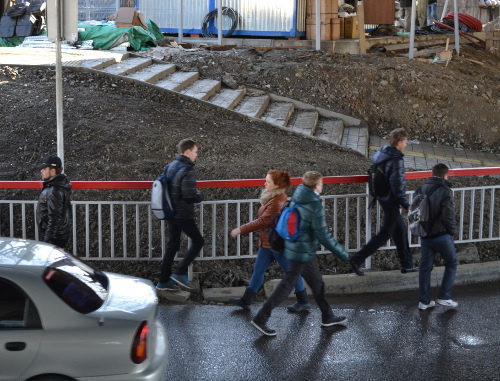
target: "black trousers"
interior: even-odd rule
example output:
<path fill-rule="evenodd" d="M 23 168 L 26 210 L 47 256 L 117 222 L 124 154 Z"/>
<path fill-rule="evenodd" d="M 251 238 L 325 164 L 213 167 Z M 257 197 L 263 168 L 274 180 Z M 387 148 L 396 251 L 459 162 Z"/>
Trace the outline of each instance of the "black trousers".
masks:
<path fill-rule="evenodd" d="M 186 275 L 188 271 L 188 267 L 199 253 L 204 245 L 204 240 L 198 228 L 194 219 L 173 219 L 168 221 L 168 229 L 169 239 L 162 263 L 161 268 L 161 272 L 159 282 L 164 283 L 168 282 L 172 273 L 172 266 L 176 253 L 179 251 L 181 242 L 181 233 L 184 232 L 192 241 L 190 246 L 177 268 L 176 273 L 180 275 Z"/>
<path fill-rule="evenodd" d="M 326 321 L 329 317 L 334 316 L 331 307 L 325 297 L 325 288 L 323 279 L 316 260 L 306 262 L 300 262 L 290 261 L 290 265 L 283 278 L 275 290 L 256 315 L 254 321 L 259 324 L 266 323 L 271 315 L 273 309 L 281 304 L 289 296 L 300 274 L 311 289 L 315 300 L 322 313 L 322 321 Z"/>
<path fill-rule="evenodd" d="M 393 205 L 395 206 L 382 207 L 384 213 L 383 224 L 379 232 L 374 236 L 370 240 L 366 245 L 351 258 L 356 264 L 361 265 L 364 260 L 376 252 L 376 250 L 382 246 L 392 237 L 394 241 L 402 268 L 409 268 L 413 267 L 413 262 L 411 253 L 409 249 L 407 228 L 402 218 L 398 205 Z"/>

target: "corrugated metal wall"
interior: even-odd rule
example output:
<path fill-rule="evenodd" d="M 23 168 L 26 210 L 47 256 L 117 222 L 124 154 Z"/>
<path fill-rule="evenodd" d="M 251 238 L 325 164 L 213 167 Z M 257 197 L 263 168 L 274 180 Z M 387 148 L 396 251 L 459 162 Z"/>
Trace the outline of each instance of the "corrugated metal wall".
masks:
<path fill-rule="evenodd" d="M 119 0 L 78 0 L 78 20 L 80 21 L 99 20 L 97 21 L 103 20 L 107 18 L 117 11 L 117 10 L 121 5 Z"/>
<path fill-rule="evenodd" d="M 289 36 L 294 37 L 302 35 L 305 31 L 305 0 L 224 0 L 221 6 L 232 8 L 240 14 L 241 20 L 233 35 Z M 145 17 L 155 22 L 163 32 L 176 33 L 178 28 L 179 0 L 138 0 L 138 10 L 143 13 Z M 206 14 L 216 8 L 216 0 L 183 0 L 183 27 L 184 33 L 192 33 L 197 34 L 201 33 L 202 22 Z M 231 28 L 231 21 L 224 16 L 223 21 L 223 30 Z"/>
<path fill-rule="evenodd" d="M 151 20 L 157 24 L 162 30 L 167 29 L 172 32 L 176 32 L 178 28 L 178 18 L 180 13 L 179 8 L 179 0 L 138 0 L 138 9 L 146 18 Z M 204 17 L 209 11 L 209 0 L 183 0 L 183 25 L 184 33 L 201 33 L 201 24 Z"/>

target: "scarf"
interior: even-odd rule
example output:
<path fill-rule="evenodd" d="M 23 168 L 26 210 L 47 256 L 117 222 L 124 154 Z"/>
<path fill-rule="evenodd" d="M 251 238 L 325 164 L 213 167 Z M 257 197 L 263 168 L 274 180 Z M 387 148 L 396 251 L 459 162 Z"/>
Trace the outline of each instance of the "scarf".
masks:
<path fill-rule="evenodd" d="M 278 195 L 282 193 L 285 193 L 285 189 L 281 188 L 278 188 L 271 191 L 268 191 L 264 188 L 260 196 L 260 201 L 261 205 L 265 205 L 268 202 L 273 198 Z"/>

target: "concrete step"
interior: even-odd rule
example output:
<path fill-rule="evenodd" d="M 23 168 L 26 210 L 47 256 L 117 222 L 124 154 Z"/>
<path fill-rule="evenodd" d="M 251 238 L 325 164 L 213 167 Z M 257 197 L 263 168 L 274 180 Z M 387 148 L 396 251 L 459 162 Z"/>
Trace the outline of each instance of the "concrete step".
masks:
<path fill-rule="evenodd" d="M 152 64 L 152 65 L 137 71 L 127 76 L 128 77 L 140 81 L 149 83 L 153 83 L 158 81 L 168 76 L 176 71 L 176 66 L 173 64 Z"/>
<path fill-rule="evenodd" d="M 212 104 L 232 110 L 238 105 L 244 97 L 246 93 L 246 88 L 241 88 L 243 89 L 238 89 L 234 90 L 230 89 L 223 89 L 214 95 L 209 101 Z"/>
<path fill-rule="evenodd" d="M 111 58 L 107 58 L 99 59 L 99 58 L 81 61 L 78 66 L 89 69 L 98 70 L 102 71 L 105 68 L 115 64 L 121 61 L 117 61 L 117 57 L 113 57 Z M 122 58 L 125 59 L 125 57 Z"/>
<path fill-rule="evenodd" d="M 114 64 L 102 69 L 102 72 L 109 74 L 116 75 L 125 76 L 147 67 L 152 64 L 152 60 L 148 58 L 139 58 L 133 57 L 135 58 L 130 58 L 120 62 Z"/>
<path fill-rule="evenodd" d="M 266 94 L 267 95 L 255 95 L 257 96 L 251 95 L 247 95 L 234 110 L 239 113 L 255 118 L 260 118 L 263 114 L 270 102 L 270 96 Z"/>
<path fill-rule="evenodd" d="M 359 152 L 365 156 L 368 157 L 369 136 L 368 132 L 368 128 L 364 127 L 345 127 L 344 130 L 341 145 L 350 148 Z"/>
<path fill-rule="evenodd" d="M 199 72 L 175 72 L 175 65 L 169 64 L 154 64 L 151 59 L 124 56 L 122 62 L 116 62 L 116 59 L 98 60 L 89 60 L 83 66 L 101 71 L 105 73 L 124 76 L 143 82 L 150 83 L 160 88 L 178 92 L 188 96 L 209 102 L 213 104 L 263 121 L 271 124 L 289 128 L 294 132 L 317 137 L 323 140 L 350 148 L 368 156 L 369 148 L 369 139 L 367 125 L 357 119 L 313 106 L 299 101 L 268 93 L 263 90 L 244 87 L 236 90 L 230 89 L 221 89 L 221 82 L 213 79 L 200 79 Z"/>
<path fill-rule="evenodd" d="M 267 109 L 261 119 L 267 122 L 285 127 L 288 123 L 293 113 L 294 109 L 294 104 L 286 102 L 272 102 Z"/>
<path fill-rule="evenodd" d="M 216 80 L 208 79 L 202 79 L 197 81 L 190 86 L 181 91 L 182 94 L 202 100 L 207 100 L 211 97 L 218 91 L 221 89 L 221 82 Z"/>
<path fill-rule="evenodd" d="M 319 116 L 317 111 L 304 110 L 300 110 L 296 109 L 293 115 L 288 124 L 288 127 L 292 130 L 304 134 L 310 135 L 314 135 L 316 129 Z"/>
<path fill-rule="evenodd" d="M 164 79 L 154 83 L 154 85 L 168 90 L 179 92 L 192 84 L 199 79 L 199 72 L 175 72 Z"/>
<path fill-rule="evenodd" d="M 317 130 L 315 136 L 323 140 L 339 145 L 341 145 L 344 128 L 344 122 L 339 119 L 322 119 L 318 123 Z"/>

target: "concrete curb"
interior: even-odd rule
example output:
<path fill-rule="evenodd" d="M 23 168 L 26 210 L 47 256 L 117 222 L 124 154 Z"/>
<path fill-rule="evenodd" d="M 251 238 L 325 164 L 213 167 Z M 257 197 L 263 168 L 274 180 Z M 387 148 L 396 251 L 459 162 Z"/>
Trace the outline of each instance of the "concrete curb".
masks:
<path fill-rule="evenodd" d="M 403 274 L 398 270 L 392 271 L 371 271 L 367 270 L 364 276 L 359 276 L 351 274 L 327 275 L 323 276 L 327 295 L 354 294 L 406 291 L 409 290 L 418 290 L 418 272 Z M 456 276 L 455 285 L 462 285 L 494 281 L 500 281 L 500 261 L 459 265 Z M 242 297 L 245 287 L 233 287 L 231 288 L 212 288 L 203 290 L 204 300 L 208 302 L 226 302 L 229 298 Z M 444 266 L 434 267 L 431 277 L 431 283 L 432 287 L 437 287 L 441 284 L 441 280 L 444 272 Z M 266 297 L 269 297 L 280 281 L 280 279 L 274 279 L 264 283 L 264 290 Z M 311 294 L 309 287 L 307 290 L 309 295 Z M 293 291 L 289 296 L 293 298 Z"/>

